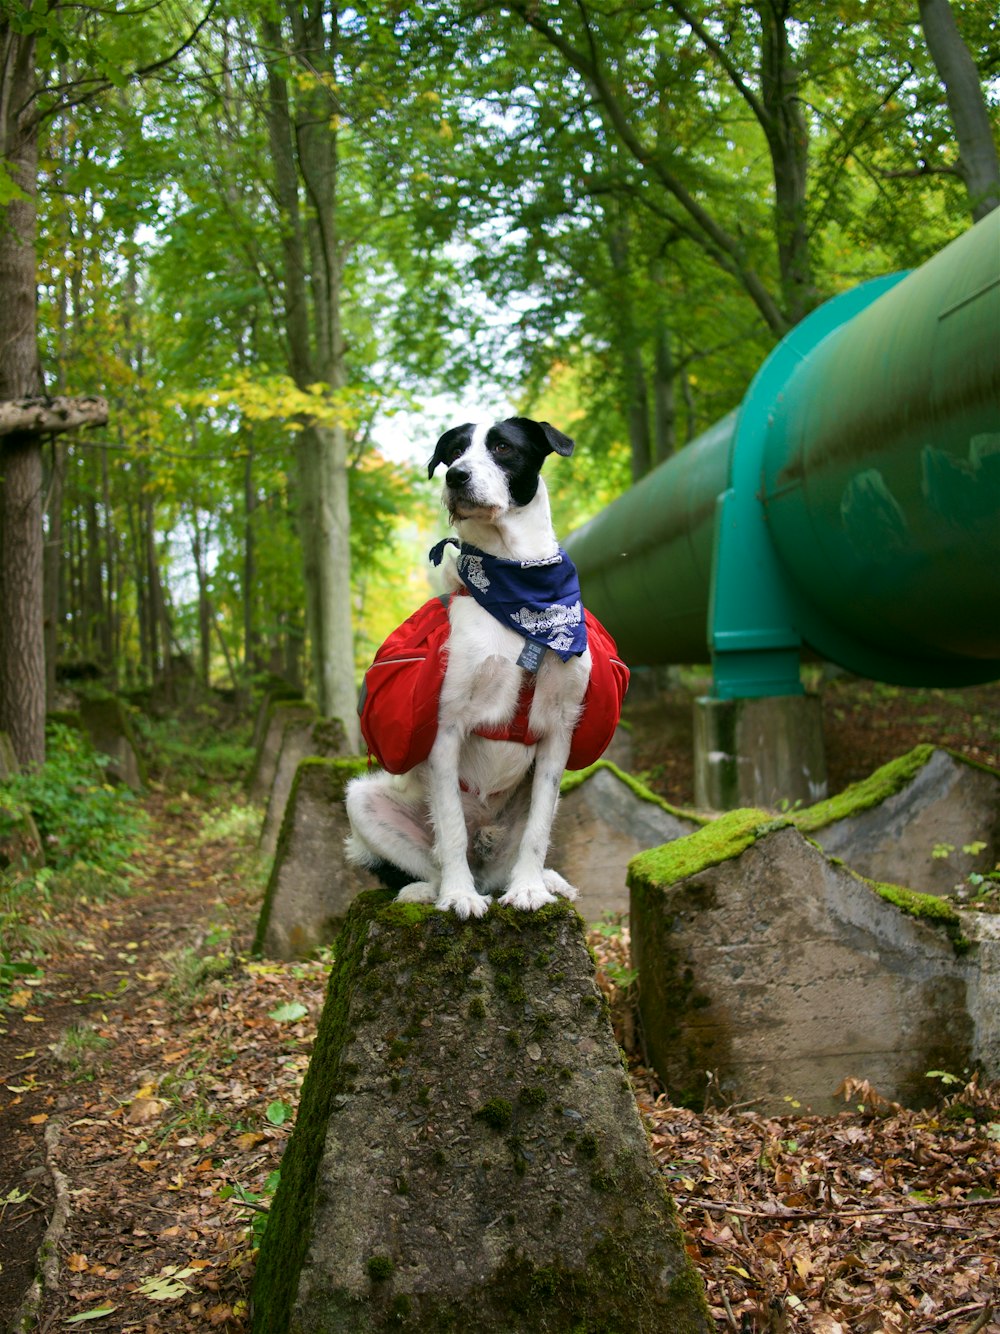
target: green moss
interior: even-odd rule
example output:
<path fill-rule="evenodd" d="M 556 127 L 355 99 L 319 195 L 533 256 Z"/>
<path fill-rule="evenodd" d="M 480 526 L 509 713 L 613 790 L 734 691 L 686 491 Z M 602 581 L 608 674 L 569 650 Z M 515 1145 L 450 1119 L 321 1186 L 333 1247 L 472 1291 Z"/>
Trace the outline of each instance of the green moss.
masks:
<path fill-rule="evenodd" d="M 969 941 L 964 935 L 961 916 L 948 900 L 929 894 L 919 892 L 902 886 L 874 881 L 858 876 L 884 900 L 892 904 L 908 916 L 943 927 L 950 939 L 957 954 L 965 953 L 969 947 Z"/>
<path fill-rule="evenodd" d="M 519 1103 L 527 1107 L 532 1107 L 536 1108 L 541 1106 L 547 1101 L 548 1097 L 547 1091 L 543 1087 L 537 1086 L 531 1087 L 523 1087 L 520 1091 L 518 1098 Z"/>
<path fill-rule="evenodd" d="M 505 1099 L 496 1096 L 474 1112 L 474 1119 L 482 1121 L 497 1131 L 505 1131 L 510 1125 L 513 1118 L 513 1109 L 511 1103 Z"/>
<path fill-rule="evenodd" d="M 714 865 L 736 858 L 759 838 L 789 823 L 788 819 L 776 819 L 766 811 L 750 808 L 744 808 L 726 813 L 694 833 L 638 855 L 628 865 L 628 887 L 649 889 L 664 888 Z"/>
<path fill-rule="evenodd" d="M 564 796 L 574 791 L 601 769 L 606 769 L 622 782 L 639 798 L 659 807 L 673 817 L 699 825 L 706 825 L 710 821 L 706 816 L 674 806 L 648 788 L 638 779 L 607 760 L 602 759 L 585 769 L 565 772 L 560 787 L 560 793 Z"/>
<path fill-rule="evenodd" d="M 930 759 L 935 747 L 929 744 L 921 744 L 902 756 L 880 767 L 865 779 L 851 785 L 829 799 L 794 813 L 790 816 L 791 822 L 804 832 L 816 831 L 840 820 L 856 816 L 876 806 L 905 788 Z"/>
<path fill-rule="evenodd" d="M 371 1256 L 366 1263 L 366 1269 L 370 1279 L 374 1282 L 383 1282 L 390 1278 L 395 1267 L 391 1258 L 384 1256 Z"/>
<path fill-rule="evenodd" d="M 370 912 L 391 902 L 390 891 L 370 891 L 357 897 L 339 938 L 337 961 L 330 975 L 323 1017 L 303 1085 L 293 1138 L 282 1162 L 281 1183 L 273 1201 L 262 1243 L 254 1283 L 255 1330 L 277 1333 L 287 1329 L 295 1295 L 295 1287 L 310 1241 L 309 1230 L 301 1226 L 301 1219 L 312 1215 L 319 1163 L 340 1075 L 340 1062 L 348 1030 L 352 980 L 368 938 Z"/>

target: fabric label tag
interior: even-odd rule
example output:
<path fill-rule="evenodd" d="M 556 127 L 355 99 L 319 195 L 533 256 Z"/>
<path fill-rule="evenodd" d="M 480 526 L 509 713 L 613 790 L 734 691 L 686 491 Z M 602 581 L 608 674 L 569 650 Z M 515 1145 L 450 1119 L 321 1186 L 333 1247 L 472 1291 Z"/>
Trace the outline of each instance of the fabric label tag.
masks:
<path fill-rule="evenodd" d="M 517 665 L 531 672 L 537 672 L 539 665 L 546 650 L 546 646 L 531 640 L 525 640 L 524 646 L 517 660 Z"/>

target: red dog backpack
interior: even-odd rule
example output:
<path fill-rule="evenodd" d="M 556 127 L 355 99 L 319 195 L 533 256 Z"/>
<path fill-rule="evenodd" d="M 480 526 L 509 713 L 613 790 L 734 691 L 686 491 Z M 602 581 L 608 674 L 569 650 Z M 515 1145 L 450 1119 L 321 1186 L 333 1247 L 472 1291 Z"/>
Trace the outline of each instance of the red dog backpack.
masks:
<path fill-rule="evenodd" d="M 428 757 L 437 731 L 440 692 L 446 665 L 445 647 L 450 631 L 446 597 L 430 599 L 406 620 L 383 642 L 365 675 L 358 706 L 361 732 L 371 756 L 389 773 L 404 774 Z M 630 671 L 619 656 L 613 638 L 590 612 L 584 611 L 593 666 L 582 712 L 573 737 L 567 769 L 582 769 L 595 762 L 607 747 L 619 722 Z M 531 742 L 520 710 L 521 728 L 515 718 L 508 734 L 498 731 L 482 732 L 490 737 Z"/>

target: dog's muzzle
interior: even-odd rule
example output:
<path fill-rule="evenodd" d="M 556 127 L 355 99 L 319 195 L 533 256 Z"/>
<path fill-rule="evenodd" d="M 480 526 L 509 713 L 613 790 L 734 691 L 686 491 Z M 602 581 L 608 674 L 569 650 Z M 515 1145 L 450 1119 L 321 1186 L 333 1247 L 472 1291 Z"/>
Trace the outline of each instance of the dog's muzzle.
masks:
<path fill-rule="evenodd" d="M 472 470 L 459 464 L 454 464 L 448 470 L 445 477 L 447 507 L 453 519 L 473 518 L 482 515 L 494 515 L 498 508 L 496 504 L 478 497 L 475 493 Z"/>

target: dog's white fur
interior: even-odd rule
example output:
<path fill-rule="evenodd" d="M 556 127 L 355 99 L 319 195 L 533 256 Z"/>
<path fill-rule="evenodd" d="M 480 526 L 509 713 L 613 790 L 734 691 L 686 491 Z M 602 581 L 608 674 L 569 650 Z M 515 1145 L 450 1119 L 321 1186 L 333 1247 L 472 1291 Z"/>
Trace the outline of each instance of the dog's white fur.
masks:
<path fill-rule="evenodd" d="M 400 901 L 432 903 L 463 918 L 483 916 L 494 893 L 502 905 L 533 911 L 560 894 L 573 899 L 577 893 L 561 876 L 544 865 L 562 777 L 590 675 L 590 652 L 564 662 L 552 651 L 544 653 L 537 675 L 528 726 L 539 741 L 532 746 L 474 736 L 473 728 L 501 726 L 513 719 L 526 670 L 516 663 L 525 641 L 465 595 L 451 598 L 446 671 L 441 693 L 438 732 L 428 760 L 402 776 L 374 773 L 354 780 L 347 789 L 346 805 L 352 831 L 347 842 L 348 856 L 355 863 L 374 867 L 386 862 L 414 879 L 397 894 Z M 517 505 L 511 494 L 508 446 L 490 436 L 490 423 L 480 424 L 443 460 L 449 467 L 443 496 L 460 538 L 495 556 L 523 561 L 543 559 L 558 554 L 546 488 L 540 475 L 531 501 Z M 453 558 L 448 558 L 447 577 L 451 590 L 461 586 Z M 568 448 L 558 447 L 561 453 L 571 452 L 572 442 L 554 433 Z M 453 484 L 459 473 L 468 474 L 460 488 Z"/>

